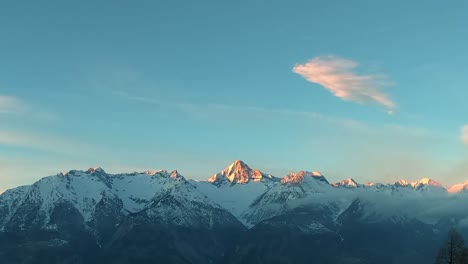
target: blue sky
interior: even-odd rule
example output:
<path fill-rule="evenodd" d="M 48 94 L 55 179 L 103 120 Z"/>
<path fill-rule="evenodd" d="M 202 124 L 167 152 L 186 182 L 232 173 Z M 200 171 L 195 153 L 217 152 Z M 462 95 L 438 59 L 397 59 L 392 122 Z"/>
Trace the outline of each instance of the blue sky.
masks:
<path fill-rule="evenodd" d="M 57 1 L 37 2 L 3 1 L 0 5 L 0 149 L 0 189 L 31 183 L 41 177 L 74 168 L 101 166 L 110 172 L 156 169 L 177 169 L 188 178 L 205 179 L 236 159 L 242 159 L 250 165 L 277 176 L 282 176 L 292 170 L 319 170 L 331 181 L 352 177 L 360 182 L 373 181 L 389 182 L 402 178 L 413 180 L 429 176 L 446 185 L 468 180 L 468 129 L 462 130 L 468 122 L 468 94 L 466 14 L 467 2 L 415 1 L 253 1 Z"/>

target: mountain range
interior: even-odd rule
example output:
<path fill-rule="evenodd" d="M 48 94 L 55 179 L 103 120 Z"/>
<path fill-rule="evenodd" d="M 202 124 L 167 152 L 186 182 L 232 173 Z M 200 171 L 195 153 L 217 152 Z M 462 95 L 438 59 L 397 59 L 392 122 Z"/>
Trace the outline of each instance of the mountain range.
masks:
<path fill-rule="evenodd" d="M 392 184 L 370 183 L 361 184 L 350 178 L 331 184 L 319 171 L 292 172 L 281 178 L 251 168 L 242 161 L 238 160 L 205 181 L 188 180 L 176 171 L 169 172 L 164 170 L 116 174 L 108 174 L 101 168 L 91 168 L 85 171 L 75 170 L 43 178 L 33 184 L 8 190 L 0 195 L 0 258 L 3 263 L 424 263 L 433 262 L 437 249 L 450 228 L 455 227 L 468 236 L 468 182 L 455 185 L 446 189 L 437 182 L 427 178 L 411 183 L 401 180 Z"/>

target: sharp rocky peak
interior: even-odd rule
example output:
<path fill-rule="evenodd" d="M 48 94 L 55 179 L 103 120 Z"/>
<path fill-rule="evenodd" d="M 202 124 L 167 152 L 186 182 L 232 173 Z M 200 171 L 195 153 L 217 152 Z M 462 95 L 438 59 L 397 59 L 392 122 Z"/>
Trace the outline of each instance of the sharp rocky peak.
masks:
<path fill-rule="evenodd" d="M 183 176 L 180 174 L 179 174 L 177 170 L 175 170 L 171 172 L 170 177 L 170 178 L 175 179 L 181 180 L 185 180 L 184 176 Z"/>
<path fill-rule="evenodd" d="M 273 176 L 264 174 L 259 170 L 255 169 L 256 170 L 252 169 L 246 164 L 241 160 L 237 160 L 220 172 L 214 175 L 208 179 L 208 182 L 216 184 L 220 184 L 226 180 L 233 184 L 243 184 L 247 183 L 251 181 L 260 181 L 265 178 L 273 179 Z"/>

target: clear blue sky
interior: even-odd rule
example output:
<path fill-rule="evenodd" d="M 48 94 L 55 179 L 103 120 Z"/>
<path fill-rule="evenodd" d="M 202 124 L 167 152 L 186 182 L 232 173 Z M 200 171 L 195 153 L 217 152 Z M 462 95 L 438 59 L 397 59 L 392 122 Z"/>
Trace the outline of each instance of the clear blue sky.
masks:
<path fill-rule="evenodd" d="M 177 169 L 188 178 L 205 179 L 236 159 L 241 159 L 250 165 L 277 176 L 282 176 L 290 170 L 319 170 L 332 181 L 352 177 L 359 182 L 374 181 L 390 182 L 402 178 L 413 180 L 429 176 L 446 185 L 468 179 L 468 146 L 463 143 L 462 129 L 468 122 L 468 62 L 467 1 L 285 1 L 281 0 L 213 1 L 7 1 L 0 2 L 0 189 L 31 183 L 40 177 L 75 168 L 82 169 L 98 165 L 111 172 L 157 169 Z"/>

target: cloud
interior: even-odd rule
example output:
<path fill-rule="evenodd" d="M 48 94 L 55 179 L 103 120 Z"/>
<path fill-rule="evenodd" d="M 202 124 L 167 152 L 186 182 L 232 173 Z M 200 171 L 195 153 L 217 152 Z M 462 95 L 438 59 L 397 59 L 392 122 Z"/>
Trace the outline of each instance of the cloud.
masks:
<path fill-rule="evenodd" d="M 10 96 L 0 95 L 0 113 L 12 113 L 22 111 L 25 107 L 24 103 L 23 103 L 18 99 L 14 97 Z"/>
<path fill-rule="evenodd" d="M 388 113 L 392 114 L 397 105 L 382 91 L 383 87 L 388 85 L 389 83 L 382 75 L 359 75 L 352 71 L 359 65 L 356 62 L 346 59 L 330 56 L 323 57 L 321 56 L 312 59 L 304 64 L 298 64 L 294 66 L 293 71 L 311 82 L 319 84 L 330 91 L 336 96 L 344 100 L 360 103 L 366 103 L 373 102 L 384 106 L 388 109 Z"/>
<path fill-rule="evenodd" d="M 461 139 L 462 143 L 468 145 L 468 125 L 464 125 L 461 130 Z"/>
<path fill-rule="evenodd" d="M 56 121 L 60 119 L 60 114 L 57 112 L 50 111 L 46 108 L 36 105 L 32 104 L 17 97 L 12 96 L 0 95 L 0 117 L 5 117 L 15 113 L 14 118 L 21 118 L 26 124 L 32 121 L 47 122 L 51 122 Z"/>
<path fill-rule="evenodd" d="M 39 133 L 27 132 L 15 130 L 7 130 L 0 128 L 0 145 L 6 145 L 40 150 L 49 152 L 58 153 L 69 154 L 88 153 L 95 153 L 101 149 L 87 142 L 76 141 L 58 137 L 53 135 L 47 135 Z"/>
<path fill-rule="evenodd" d="M 344 118 L 325 114 L 319 112 L 295 110 L 284 108 L 269 108 L 258 106 L 229 104 L 211 103 L 198 104 L 178 101 L 174 102 L 167 100 L 159 100 L 155 98 L 142 96 L 137 94 L 131 94 L 120 91 L 112 93 L 129 101 L 134 101 L 161 106 L 168 107 L 184 112 L 192 116 L 202 118 L 222 120 L 230 120 L 235 117 L 241 116 L 248 117 L 252 119 L 259 118 L 263 120 L 276 120 L 283 117 L 288 120 L 295 119 L 303 119 L 315 122 L 320 122 L 321 125 L 326 125 L 335 126 L 366 135 L 372 134 L 381 140 L 382 132 L 389 132 L 395 137 L 410 137 L 413 143 L 416 138 L 432 138 L 441 136 L 437 132 L 418 127 L 406 126 L 401 126 L 393 124 L 385 124 L 378 126 L 366 124 L 355 119 Z"/>

